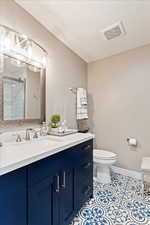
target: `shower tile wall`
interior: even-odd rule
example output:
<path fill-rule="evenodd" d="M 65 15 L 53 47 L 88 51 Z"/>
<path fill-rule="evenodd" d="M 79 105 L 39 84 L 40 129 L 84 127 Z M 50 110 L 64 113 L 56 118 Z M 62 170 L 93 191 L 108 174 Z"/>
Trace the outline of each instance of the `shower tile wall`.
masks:
<path fill-rule="evenodd" d="M 17 81 L 8 79 L 4 79 L 3 83 L 4 87 L 3 90 L 4 108 L 4 120 L 13 120 L 24 119 L 24 115 L 25 111 L 24 106 L 24 97 L 25 99 L 24 93 L 25 91 L 24 82 Z"/>

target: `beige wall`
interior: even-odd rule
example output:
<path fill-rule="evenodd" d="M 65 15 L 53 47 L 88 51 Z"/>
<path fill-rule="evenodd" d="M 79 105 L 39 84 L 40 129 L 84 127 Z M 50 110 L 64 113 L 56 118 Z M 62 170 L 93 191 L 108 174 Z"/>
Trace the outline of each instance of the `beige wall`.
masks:
<path fill-rule="evenodd" d="M 149 104 L 150 94 L 150 45 L 145 47 L 134 50 L 100 61 L 88 64 L 88 78 L 87 80 L 89 91 L 90 124 L 96 135 L 96 143 L 98 148 L 108 149 L 119 154 L 119 165 L 126 168 L 139 169 L 142 155 L 150 155 L 150 108 Z M 48 120 L 52 113 L 60 113 L 67 118 L 68 124 L 72 126 L 76 126 L 75 115 L 75 96 L 68 91 L 68 87 L 84 87 L 86 83 L 86 63 L 79 57 L 59 41 L 51 34 L 30 15 L 11 0 L 0 0 L 0 23 L 13 28 L 20 32 L 24 33 L 42 45 L 48 52 L 49 57 L 48 59 L 47 80 L 46 84 L 47 92 L 46 94 L 47 108 L 46 112 Z M 136 137 L 138 141 L 138 148 L 135 150 L 128 147 L 126 140 L 128 136 Z"/>
<path fill-rule="evenodd" d="M 88 65 L 88 83 L 90 107 L 90 123 L 96 134 L 96 143 L 98 148 L 107 149 L 119 154 L 119 162 L 118 164 L 125 168 L 139 170 L 142 156 L 150 156 L 150 45 L 144 47 L 129 51 L 125 53 L 100 61 L 93 62 Z M 128 147 L 126 140 L 127 136 L 135 137 L 138 141 L 138 146 L 136 149 Z"/>
<path fill-rule="evenodd" d="M 30 15 L 24 10 L 11 0 L 0 0 L 0 23 L 8 26 L 20 32 L 25 34 L 31 38 L 36 41 L 48 51 L 49 58 L 48 59 L 47 80 L 46 84 L 47 92 L 46 96 L 47 98 L 47 114 L 48 119 L 52 113 L 60 113 L 64 115 L 67 119 L 69 125 L 74 126 L 76 125 L 75 114 L 75 97 L 69 92 L 68 87 L 78 87 L 85 86 L 86 67 L 86 63 L 79 57 L 58 40 L 41 25 Z"/>

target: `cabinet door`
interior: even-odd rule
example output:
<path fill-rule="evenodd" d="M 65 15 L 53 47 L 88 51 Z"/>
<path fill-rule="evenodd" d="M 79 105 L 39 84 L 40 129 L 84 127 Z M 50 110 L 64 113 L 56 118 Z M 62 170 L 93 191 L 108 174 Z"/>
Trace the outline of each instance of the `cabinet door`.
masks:
<path fill-rule="evenodd" d="M 41 183 L 36 184 L 30 188 L 29 189 L 29 193 L 28 200 L 29 204 L 28 219 L 29 225 L 52 225 L 52 207 L 53 189 L 53 182 L 49 179 L 51 178 L 47 178 L 40 182 Z"/>
<path fill-rule="evenodd" d="M 3 225 L 27 225 L 26 208 L 27 208 L 26 201 L 27 203 L 26 192 L 27 194 L 26 185 L 26 168 L 23 168 L 16 170 L 0 177 L 0 224 Z"/>
<path fill-rule="evenodd" d="M 74 170 L 73 168 L 70 168 L 66 169 L 60 173 L 60 180 L 61 196 L 60 217 L 60 224 L 63 225 L 69 224 L 69 222 L 73 219 L 74 213 Z"/>

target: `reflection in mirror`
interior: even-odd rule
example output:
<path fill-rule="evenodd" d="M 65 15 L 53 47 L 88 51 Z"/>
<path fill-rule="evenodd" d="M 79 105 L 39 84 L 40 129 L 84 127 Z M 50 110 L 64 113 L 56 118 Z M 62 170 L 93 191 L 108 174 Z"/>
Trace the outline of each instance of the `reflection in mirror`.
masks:
<path fill-rule="evenodd" d="M 36 69 L 35 67 L 29 66 L 26 64 L 9 57 L 5 57 L 4 60 L 4 67 L 2 75 L 3 79 L 3 120 L 10 120 L 41 119 L 41 95 L 40 86 L 41 78 L 41 74 L 40 70 Z"/>

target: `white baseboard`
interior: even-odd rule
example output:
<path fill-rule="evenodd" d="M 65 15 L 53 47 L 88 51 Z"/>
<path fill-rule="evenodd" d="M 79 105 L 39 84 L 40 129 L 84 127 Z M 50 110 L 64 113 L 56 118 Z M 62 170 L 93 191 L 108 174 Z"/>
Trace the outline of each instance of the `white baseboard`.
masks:
<path fill-rule="evenodd" d="M 131 177 L 139 180 L 143 180 L 143 174 L 144 173 L 135 171 L 122 168 L 116 166 L 112 166 L 111 168 L 113 172 L 118 173 L 122 175 Z"/>

